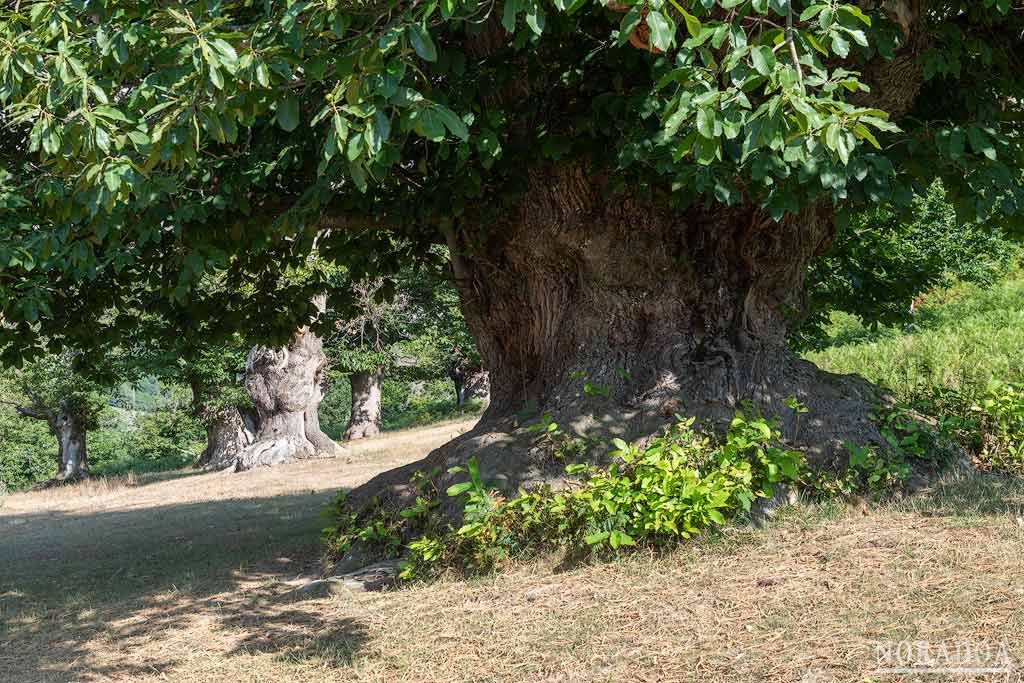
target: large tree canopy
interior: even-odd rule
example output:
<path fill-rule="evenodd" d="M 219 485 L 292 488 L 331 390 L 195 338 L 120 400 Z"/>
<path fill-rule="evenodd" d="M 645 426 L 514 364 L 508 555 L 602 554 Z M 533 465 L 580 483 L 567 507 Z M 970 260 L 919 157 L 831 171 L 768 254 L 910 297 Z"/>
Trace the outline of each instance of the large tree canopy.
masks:
<path fill-rule="evenodd" d="M 33 344 L 116 337 L 135 310 L 158 311 L 170 321 L 208 320 L 211 334 L 241 326 L 281 340 L 310 322 L 312 296 L 326 288 L 316 276 L 282 286 L 280 273 L 301 266 L 313 249 L 356 279 L 395 276 L 403 262 L 431 258 L 433 243 L 447 243 L 463 310 L 492 380 L 492 403 L 479 427 L 429 457 L 431 468 L 479 454 L 481 467 L 514 483 L 534 479 L 546 466 L 521 434 L 508 441 L 525 406 L 584 433 L 610 429 L 631 437 L 652 433 L 676 410 L 719 421 L 747 400 L 784 421 L 784 397 L 793 394 L 809 405 L 814 422 L 798 443 L 827 460 L 846 442 L 881 441 L 868 409 L 876 393 L 866 382 L 828 375 L 793 357 L 785 345 L 787 330 L 807 307 L 802 288 L 808 264 L 825 252 L 846 209 L 872 204 L 907 206 L 940 178 L 960 216 L 1010 227 L 1024 208 L 1019 178 L 1024 87 L 1024 11 L 1010 0 L 612 0 L 420 1 L 257 0 L 178 2 L 21 0 L 0 9 L 0 100 L 4 105 L 0 306 L 8 360 L 31 353 Z M 213 272 L 226 283 L 220 295 L 195 286 Z M 367 493 L 409 477 L 400 470 L 366 487 Z"/>
<path fill-rule="evenodd" d="M 0 101 L 4 104 L 0 204 L 3 208 L 0 291 L 8 359 L 20 354 L 38 333 L 54 340 L 97 335 L 92 310 L 140 305 L 220 312 L 226 326 L 244 324 L 286 335 L 311 309 L 298 306 L 268 317 L 247 297 L 226 308 L 194 288 L 204 273 L 224 268 L 258 288 L 280 290 L 275 273 L 286 262 L 298 263 L 319 237 L 328 253 L 374 275 L 394 271 L 395 256 L 373 227 L 384 226 L 430 242 L 469 214 L 475 230 L 530 186 L 531 169 L 585 157 L 589 174 L 609 174 L 601 192 L 671 189 L 673 202 L 759 203 L 776 219 L 822 198 L 836 203 L 906 201 L 941 174 L 960 210 L 970 214 L 1017 215 L 1020 199 L 1013 170 L 1019 157 L 1022 13 L 1007 0 L 892 0 L 851 3 L 811 0 L 657 0 L 642 3 L 531 0 L 350 3 L 333 0 L 262 0 L 179 2 L 23 0 L 0 8 Z"/>

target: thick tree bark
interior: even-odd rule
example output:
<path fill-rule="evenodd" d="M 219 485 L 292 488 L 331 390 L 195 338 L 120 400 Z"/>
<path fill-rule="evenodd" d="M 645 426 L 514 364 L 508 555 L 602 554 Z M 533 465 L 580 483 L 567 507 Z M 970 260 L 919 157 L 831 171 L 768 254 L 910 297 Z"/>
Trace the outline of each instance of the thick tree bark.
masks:
<path fill-rule="evenodd" d="M 375 435 L 380 433 L 381 415 L 381 382 L 383 375 L 383 368 L 378 367 L 371 372 L 365 373 L 354 373 L 350 376 L 351 392 L 351 411 L 349 423 L 345 433 L 345 440 L 353 440 Z"/>
<path fill-rule="evenodd" d="M 491 241 L 471 250 L 459 240 L 452 243 L 453 266 L 467 322 L 476 339 L 492 384 L 490 406 L 475 429 L 432 453 L 426 460 L 380 476 L 352 494 L 354 504 L 384 494 L 409 495 L 404 485 L 414 471 L 446 470 L 476 456 L 486 477 L 507 489 L 559 479 L 565 463 L 554 462 L 521 425 L 519 416 L 529 410 L 536 419 L 547 413 L 558 425 L 583 437 L 642 439 L 658 433 L 676 414 L 697 416 L 708 427 L 723 427 L 747 401 L 780 424 L 783 434 L 818 463 L 839 462 L 843 441 L 882 443 L 870 416 L 878 392 L 861 378 L 832 376 L 795 357 L 786 346 L 787 321 L 802 309 L 803 280 L 808 262 L 827 247 L 834 232 L 829 208 L 815 207 L 776 223 L 754 206 L 674 209 L 668 197 L 640 198 L 609 195 L 593 173 L 577 164 L 536 172 L 520 208 L 488 232 Z M 810 407 L 797 435 L 794 414 L 783 402 L 792 395 Z"/>
<path fill-rule="evenodd" d="M 256 409 L 259 426 L 254 442 L 243 450 L 237 458 L 236 469 L 243 470 L 258 466 L 267 466 L 304 458 L 332 456 L 339 452 L 339 446 L 323 433 L 319 425 L 318 408 L 326 390 L 325 371 L 328 363 L 320 338 L 306 327 L 297 332 L 288 346 L 277 349 L 258 347 L 252 349 L 247 358 L 245 383 Z"/>

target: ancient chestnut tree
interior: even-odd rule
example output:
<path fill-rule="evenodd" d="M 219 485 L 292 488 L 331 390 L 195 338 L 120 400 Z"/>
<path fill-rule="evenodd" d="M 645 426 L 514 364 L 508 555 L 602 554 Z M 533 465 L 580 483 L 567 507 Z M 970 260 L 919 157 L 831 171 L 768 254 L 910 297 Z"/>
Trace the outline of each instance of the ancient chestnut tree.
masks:
<path fill-rule="evenodd" d="M 905 206 L 940 178 L 962 218 L 981 217 L 994 226 L 1011 223 L 1024 207 L 1019 181 L 1024 12 L 1017 0 L 550 0 L 298 1 L 23 0 L 0 9 L 0 99 L 4 107 L 1 153 L 0 334 L 8 360 L 32 354 L 43 337 L 54 344 L 118 332 L 117 322 L 98 330 L 93 312 L 137 304 L 140 283 L 158 294 L 148 304 L 175 312 L 206 305 L 227 328 L 245 326 L 282 337 L 310 322 L 315 281 L 300 292 L 277 289 L 278 273 L 301 262 L 314 247 L 352 275 L 389 278 L 406 262 L 427 257 L 435 243 L 447 244 L 464 314 L 492 378 L 492 404 L 478 428 L 430 456 L 435 465 L 477 454 L 486 473 L 512 484 L 545 476 L 515 418 L 526 406 L 582 433 L 616 430 L 632 438 L 651 433 L 674 411 L 720 421 L 746 400 L 785 420 L 784 398 L 795 395 L 810 407 L 813 424 L 801 430 L 801 447 L 827 460 L 845 438 L 862 443 L 879 439 L 868 413 L 876 391 L 864 382 L 827 375 L 786 351 L 786 330 L 802 314 L 804 274 L 849 209 L 868 204 Z M 249 288 L 250 296 L 212 301 L 195 295 L 195 283 L 211 271 Z M 366 493 L 409 477 L 400 470 L 371 483 Z"/>

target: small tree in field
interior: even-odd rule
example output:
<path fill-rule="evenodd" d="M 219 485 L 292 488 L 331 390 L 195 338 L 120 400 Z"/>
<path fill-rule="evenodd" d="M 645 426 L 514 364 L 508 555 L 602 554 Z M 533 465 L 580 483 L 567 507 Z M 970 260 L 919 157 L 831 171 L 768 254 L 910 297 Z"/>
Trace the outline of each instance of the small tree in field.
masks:
<path fill-rule="evenodd" d="M 830 462 L 843 442 L 884 443 L 870 416 L 878 392 L 864 381 L 823 373 L 788 350 L 786 333 L 804 312 L 806 267 L 830 245 L 850 210 L 871 205 L 905 206 L 941 178 L 960 216 L 1007 226 L 1021 214 L 1022 8 L 1018 0 L 667 0 L 624 1 L 440 0 L 355 7 L 335 0 L 210 2 L 24 1 L 0 9 L 0 100 L 4 105 L 0 302 L 6 358 L 30 355 L 39 334 L 59 343 L 121 333 L 118 319 L 98 328 L 94 312 L 129 307 L 143 288 L 160 293 L 149 303 L 177 320 L 185 310 L 217 318 L 219 329 L 247 327 L 280 343 L 311 320 L 319 281 L 281 289 L 278 274 L 303 262 L 314 248 L 358 279 L 391 276 L 445 244 L 465 318 L 492 379 L 491 407 L 478 426 L 420 464 L 383 475 L 354 494 L 358 500 L 407 481 L 412 467 L 432 469 L 478 457 L 484 476 L 502 475 L 509 486 L 549 477 L 530 456 L 531 435 L 514 428 L 525 406 L 590 435 L 613 423 L 629 438 L 651 435 L 677 410 L 721 424 L 744 400 L 787 422 L 786 398 L 795 396 L 810 408 L 814 427 L 800 430 L 800 445 L 820 462 Z M 194 298 L 195 286 L 211 271 L 248 290 L 248 297 Z"/>
<path fill-rule="evenodd" d="M 88 476 L 87 432 L 96 427 L 98 414 L 109 403 L 110 390 L 75 370 L 73 356 L 69 351 L 52 356 L 46 356 L 5 377 L 4 402 L 13 407 L 23 417 L 44 421 L 57 442 L 56 471 L 53 483 L 70 483 Z"/>

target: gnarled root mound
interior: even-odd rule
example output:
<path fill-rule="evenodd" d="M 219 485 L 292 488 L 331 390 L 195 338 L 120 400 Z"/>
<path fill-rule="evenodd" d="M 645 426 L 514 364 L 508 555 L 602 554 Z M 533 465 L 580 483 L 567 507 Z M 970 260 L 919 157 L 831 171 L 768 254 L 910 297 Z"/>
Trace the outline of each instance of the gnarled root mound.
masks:
<path fill-rule="evenodd" d="M 349 506 L 356 511 L 369 505 L 399 508 L 411 503 L 419 491 L 409 482 L 417 472 L 433 477 L 441 494 L 441 511 L 455 523 L 461 515 L 460 503 L 442 494 L 450 484 L 467 479 L 464 473 L 450 474 L 448 470 L 476 458 L 484 482 L 512 496 L 521 487 L 527 489 L 543 485 L 561 488 L 568 479 L 564 469 L 571 459 L 598 462 L 607 462 L 610 439 L 617 437 L 638 444 L 658 435 L 679 416 L 697 418 L 697 428 L 719 433 L 725 430 L 737 412 L 746 409 L 736 401 L 693 396 L 674 381 L 629 401 L 588 396 L 581 390 L 571 402 L 542 415 L 525 418 L 488 411 L 474 429 L 429 453 L 424 459 L 383 473 L 349 493 Z M 742 404 L 777 422 L 782 437 L 790 446 L 804 452 L 813 467 L 842 469 L 849 459 L 844 442 L 884 447 L 885 441 L 871 415 L 886 399 L 875 386 L 857 376 L 843 376 L 825 373 L 806 361 L 788 358 L 783 375 L 749 392 Z M 545 419 L 555 423 L 564 436 L 553 438 L 529 427 Z M 785 403 L 794 397 L 809 410 L 800 415 Z M 701 386 L 692 373 L 687 386 Z M 705 389 L 717 383 L 704 382 Z"/>

